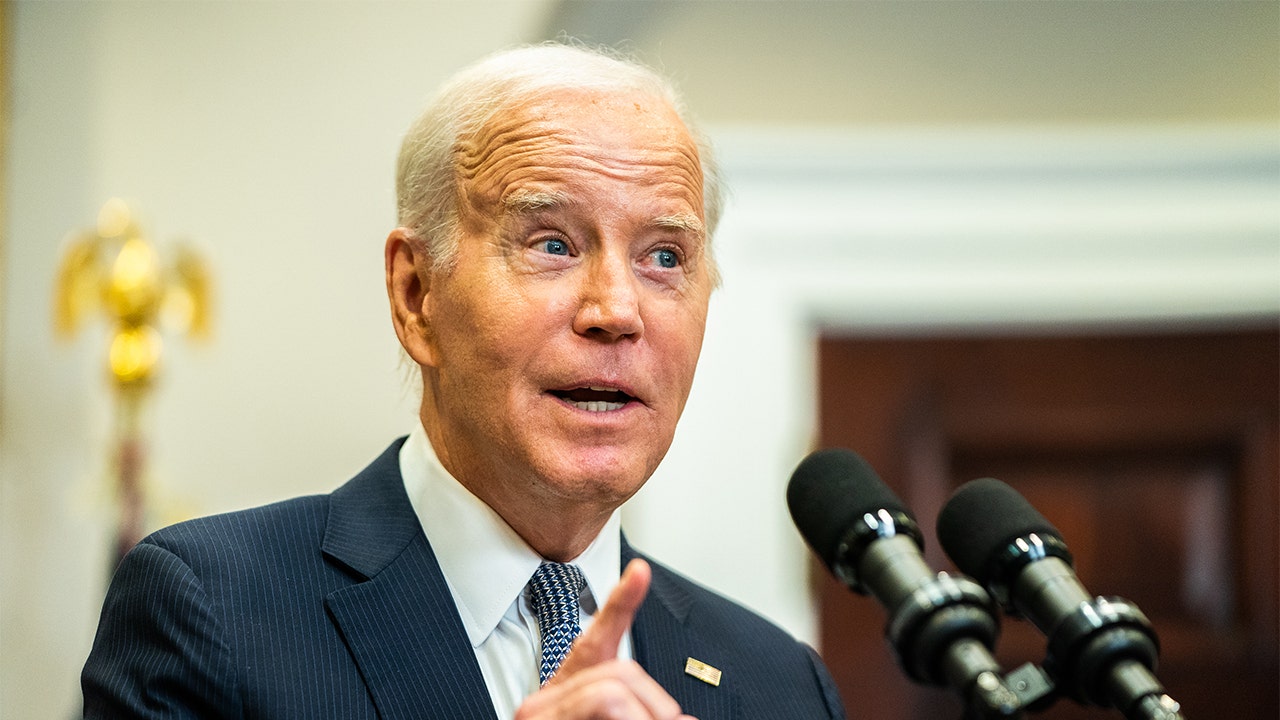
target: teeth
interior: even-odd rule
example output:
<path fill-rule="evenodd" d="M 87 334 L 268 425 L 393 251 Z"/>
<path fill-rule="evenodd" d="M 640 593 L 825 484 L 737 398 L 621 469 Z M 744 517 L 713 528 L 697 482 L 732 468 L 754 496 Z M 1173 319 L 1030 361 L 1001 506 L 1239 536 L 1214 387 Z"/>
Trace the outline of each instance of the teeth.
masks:
<path fill-rule="evenodd" d="M 597 391 L 616 392 L 617 388 L 597 386 L 589 386 L 589 390 Z"/>
<path fill-rule="evenodd" d="M 573 402 L 572 404 L 579 409 L 591 412 L 603 412 L 617 410 L 623 407 L 623 403 L 599 401 L 591 401 L 587 402 Z"/>

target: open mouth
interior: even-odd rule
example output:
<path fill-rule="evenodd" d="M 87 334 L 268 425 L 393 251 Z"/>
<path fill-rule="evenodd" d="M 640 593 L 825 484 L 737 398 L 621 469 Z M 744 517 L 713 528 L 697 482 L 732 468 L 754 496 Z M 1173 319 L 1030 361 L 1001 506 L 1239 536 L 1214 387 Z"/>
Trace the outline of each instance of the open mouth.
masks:
<path fill-rule="evenodd" d="M 589 386 L 563 390 L 551 390 L 551 394 L 572 405 L 579 409 L 591 412 L 606 412 L 620 409 L 635 398 L 620 390 L 607 387 Z"/>

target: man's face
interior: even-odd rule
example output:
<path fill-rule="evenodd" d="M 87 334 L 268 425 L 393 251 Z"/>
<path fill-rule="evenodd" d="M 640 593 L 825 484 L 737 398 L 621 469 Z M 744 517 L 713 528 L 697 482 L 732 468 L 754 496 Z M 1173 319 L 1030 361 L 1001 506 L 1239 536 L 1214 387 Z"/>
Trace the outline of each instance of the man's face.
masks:
<path fill-rule="evenodd" d="M 647 95 L 568 91 L 500 113 L 461 153 L 460 249 L 452 269 L 431 271 L 423 307 L 429 347 L 423 421 L 446 468 L 505 516 L 504 502 L 572 503 L 609 512 L 639 489 L 665 455 L 690 389 L 701 345 L 712 282 L 703 224 L 702 179 L 696 146 L 670 106 Z"/>

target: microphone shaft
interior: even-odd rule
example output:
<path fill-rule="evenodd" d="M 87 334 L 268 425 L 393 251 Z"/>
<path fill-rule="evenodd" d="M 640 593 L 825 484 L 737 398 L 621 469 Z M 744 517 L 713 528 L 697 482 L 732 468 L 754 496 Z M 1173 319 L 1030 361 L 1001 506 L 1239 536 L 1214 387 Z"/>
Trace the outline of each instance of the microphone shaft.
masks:
<path fill-rule="evenodd" d="M 1018 611 L 1046 635 L 1052 634 L 1059 620 L 1072 614 L 1083 604 L 1090 602 L 1092 598 L 1080 583 L 1071 566 L 1056 557 L 1047 557 L 1028 564 L 1016 578 L 1013 595 Z"/>
<path fill-rule="evenodd" d="M 1108 689 L 1114 706 L 1122 712 L 1128 720 L 1184 720 L 1179 704 L 1167 695 L 1164 688 L 1146 666 L 1134 660 L 1120 660 L 1113 668 L 1109 676 Z"/>
<path fill-rule="evenodd" d="M 892 612 L 920 586 L 933 580 L 935 574 L 924 561 L 914 540 L 904 534 L 883 538 L 869 544 L 858 564 L 858 575 L 865 586 Z"/>

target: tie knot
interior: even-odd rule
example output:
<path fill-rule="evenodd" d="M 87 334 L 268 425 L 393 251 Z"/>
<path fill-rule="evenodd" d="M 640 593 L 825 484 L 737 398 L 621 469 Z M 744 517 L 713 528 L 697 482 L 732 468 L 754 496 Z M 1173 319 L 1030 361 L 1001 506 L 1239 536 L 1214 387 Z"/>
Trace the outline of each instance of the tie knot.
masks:
<path fill-rule="evenodd" d="M 585 585 L 585 579 L 581 569 L 574 565 L 551 562 L 544 562 L 535 572 L 530 581 L 532 592 L 532 604 L 541 624 L 543 618 L 566 619 L 571 617 L 574 623 L 578 621 L 579 597 Z"/>
<path fill-rule="evenodd" d="M 532 606 L 538 619 L 542 645 L 540 673 L 540 682 L 545 683 L 552 676 L 567 653 L 573 641 L 580 632 L 579 619 L 579 596 L 586 583 L 582 572 L 577 566 L 560 563 L 546 562 L 537 569 L 530 580 Z"/>

